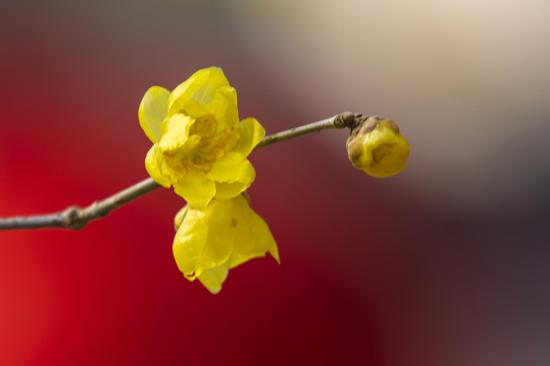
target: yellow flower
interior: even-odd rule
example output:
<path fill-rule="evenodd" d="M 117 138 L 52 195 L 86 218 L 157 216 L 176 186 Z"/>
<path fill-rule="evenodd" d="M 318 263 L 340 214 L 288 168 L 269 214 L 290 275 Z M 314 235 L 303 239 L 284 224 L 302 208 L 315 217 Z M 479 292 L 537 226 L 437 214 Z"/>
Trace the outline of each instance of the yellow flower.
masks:
<path fill-rule="evenodd" d="M 366 173 L 371 176 L 380 178 L 393 176 L 405 169 L 407 160 L 409 153 L 409 145 L 406 139 L 400 134 L 398 126 L 394 121 L 375 117 L 370 117 L 360 125 L 354 129 L 347 142 L 347 149 L 349 159 L 355 167 L 362 170 Z"/>
<path fill-rule="evenodd" d="M 279 262 L 278 248 L 266 222 L 250 208 L 248 200 L 242 195 L 229 199 L 215 199 L 203 210 L 186 206 L 176 215 L 175 222 L 177 230 L 173 245 L 173 254 L 178 267 L 185 277 L 191 281 L 197 278 L 213 294 L 218 293 L 221 289 L 229 270 L 251 259 L 264 256 L 268 251 L 274 259 Z"/>
<path fill-rule="evenodd" d="M 173 186 L 176 193 L 185 199 L 194 208 L 204 208 L 214 197 L 223 198 L 236 197 L 249 187 L 255 178 L 255 171 L 247 157 L 266 132 L 256 119 L 248 118 L 239 122 L 236 90 L 230 86 L 221 68 L 211 67 L 198 71 L 171 92 L 162 87 L 154 86 L 146 91 L 139 108 L 139 118 L 140 124 L 146 135 L 154 144 L 147 154 L 145 161 L 146 168 L 150 176 L 159 184 L 167 188 Z"/>

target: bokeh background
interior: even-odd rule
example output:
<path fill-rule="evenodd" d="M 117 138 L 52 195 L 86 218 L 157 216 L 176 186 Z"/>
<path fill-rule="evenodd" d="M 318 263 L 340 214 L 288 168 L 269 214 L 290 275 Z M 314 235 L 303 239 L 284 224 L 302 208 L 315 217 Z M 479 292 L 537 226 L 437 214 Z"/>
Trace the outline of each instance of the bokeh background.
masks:
<path fill-rule="evenodd" d="M 241 117 L 256 116 L 270 133 L 349 110 L 391 117 L 398 122 L 413 147 L 408 170 L 392 180 L 375 180 L 350 167 L 345 152 L 346 131 L 328 131 L 254 152 L 257 179 L 251 190 L 254 208 L 268 221 L 279 244 L 283 264 L 279 266 L 269 259 L 256 260 L 231 272 L 222 293 L 213 297 L 198 283 L 188 283 L 179 273 L 171 255 L 172 218 L 183 202 L 168 190 L 157 190 L 78 232 L 55 230 L 0 232 L 0 364 L 5 365 L 405 365 L 439 366 L 542 365 L 550 364 L 550 233 L 550 144 L 550 5 L 546 0 L 288 1 L 1 1 L 0 6 L 0 216 L 40 213 L 91 202 L 145 178 L 143 159 L 150 144 L 138 126 L 137 107 L 146 88 L 156 84 L 172 88 L 200 67 L 221 65 L 238 91 Z"/>

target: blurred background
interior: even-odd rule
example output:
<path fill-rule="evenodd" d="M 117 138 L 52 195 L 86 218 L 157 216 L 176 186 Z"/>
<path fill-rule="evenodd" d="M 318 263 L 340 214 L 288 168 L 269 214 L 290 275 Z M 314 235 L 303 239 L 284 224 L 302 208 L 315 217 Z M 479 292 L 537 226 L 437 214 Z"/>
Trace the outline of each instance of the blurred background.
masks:
<path fill-rule="evenodd" d="M 252 155 L 258 176 L 251 190 L 254 208 L 268 221 L 280 247 L 282 265 L 268 259 L 256 260 L 232 271 L 220 295 L 212 296 L 198 283 L 188 283 L 179 273 L 172 257 L 173 217 L 183 202 L 168 190 L 157 190 L 78 232 L 54 230 L 0 232 L 0 365 L 291 365 L 416 365 L 429 366 L 548 365 L 550 361 L 550 239 L 550 165 L 547 157 L 550 152 L 550 4 L 545 0 L 289 1 L 1 1 L 0 6 L 0 216 L 48 212 L 105 197 L 146 177 L 143 160 L 150 144 L 137 123 L 137 109 L 144 91 L 153 84 L 173 88 L 200 67 L 221 65 L 239 94 L 240 117 L 256 116 L 271 133 L 348 110 L 391 117 L 397 121 L 412 147 L 408 171 L 390 180 L 375 180 L 352 168 L 345 154 L 346 131 L 329 131 L 265 148 Z"/>

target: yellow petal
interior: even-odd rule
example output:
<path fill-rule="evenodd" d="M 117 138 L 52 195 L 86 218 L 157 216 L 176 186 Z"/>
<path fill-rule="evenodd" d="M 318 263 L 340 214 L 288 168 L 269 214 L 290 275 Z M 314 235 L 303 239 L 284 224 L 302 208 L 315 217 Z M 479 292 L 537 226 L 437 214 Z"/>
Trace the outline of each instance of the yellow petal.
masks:
<path fill-rule="evenodd" d="M 227 270 L 243 263 L 253 258 L 262 257 L 268 252 L 279 262 L 276 243 L 266 223 L 249 207 L 248 199 L 241 195 L 232 199 L 215 199 L 203 209 L 188 208 L 174 239 L 173 250 L 174 257 L 180 271 L 191 281 L 197 278 L 213 293 L 219 292 L 223 282 L 227 276 Z"/>
<path fill-rule="evenodd" d="M 158 145 L 154 144 L 149 150 L 146 156 L 145 163 L 146 169 L 149 174 L 153 180 L 162 186 L 168 188 L 171 186 L 170 181 L 168 177 L 162 173 L 161 164 L 162 162 L 160 154 L 158 151 Z"/>
<path fill-rule="evenodd" d="M 141 127 L 149 139 L 154 143 L 159 141 L 161 133 L 161 124 L 167 114 L 168 108 L 168 100 L 171 93 L 166 89 L 159 86 L 153 86 L 147 90 L 139 106 L 138 116 Z"/>
<path fill-rule="evenodd" d="M 235 238 L 233 253 L 230 260 L 230 268 L 233 268 L 251 259 L 265 256 L 265 252 L 269 252 L 278 263 L 279 257 L 276 243 L 266 222 L 255 212 L 251 209 L 247 200 L 242 195 L 234 199 L 236 207 L 235 211 L 239 212 L 239 224 Z"/>
<path fill-rule="evenodd" d="M 215 200 L 203 210 L 189 208 L 177 232 L 174 240 L 173 251 L 178 267 L 185 276 L 191 280 L 202 274 L 205 269 L 210 269 L 221 265 L 227 262 L 233 250 L 233 244 L 236 232 L 234 222 L 235 218 L 232 212 L 232 203 L 227 200 Z"/>
<path fill-rule="evenodd" d="M 178 211 L 174 219 L 174 225 L 176 232 L 181 225 L 187 214 L 189 208 L 187 205 Z"/>
<path fill-rule="evenodd" d="M 229 128 L 237 128 L 239 124 L 239 119 L 237 101 L 237 95 L 235 89 L 230 86 L 221 86 L 214 92 L 214 96 L 206 103 L 198 100 L 192 99 L 186 102 L 184 110 L 189 115 L 196 119 L 213 116 L 217 123 L 216 130 L 213 132 L 218 133 Z"/>
<path fill-rule="evenodd" d="M 280 264 L 281 263 L 277 245 L 275 241 L 273 241 L 273 242 L 268 250 L 268 251 L 278 264 Z"/>
<path fill-rule="evenodd" d="M 225 86 L 218 89 L 212 102 L 205 106 L 209 113 L 213 115 L 216 119 L 218 121 L 217 132 L 227 128 L 236 128 L 239 124 L 239 119 L 237 99 L 237 94 L 235 89 L 229 86 Z"/>
<path fill-rule="evenodd" d="M 240 182 L 249 185 L 255 180 L 255 171 L 251 163 L 239 153 L 234 152 L 230 152 L 220 159 L 214 162 L 211 169 L 208 174 L 209 178 L 217 182 L 224 182 L 229 183 Z"/>
<path fill-rule="evenodd" d="M 223 283 L 227 277 L 229 269 L 227 264 L 210 269 L 205 269 L 202 273 L 198 278 L 201 283 L 213 294 L 217 294 L 221 291 Z"/>
<path fill-rule="evenodd" d="M 216 186 L 216 197 L 224 199 L 236 197 L 246 190 L 251 184 L 240 182 L 227 183 L 223 182 L 215 182 Z"/>
<path fill-rule="evenodd" d="M 240 137 L 239 144 L 234 151 L 239 153 L 244 156 L 247 157 L 257 144 L 262 140 L 265 135 L 265 130 L 261 124 L 254 118 L 247 118 L 241 121 L 240 128 Z"/>
<path fill-rule="evenodd" d="M 209 67 L 198 71 L 173 90 L 170 96 L 168 109 L 170 114 L 177 113 L 184 110 L 188 113 L 187 108 L 190 104 L 195 107 L 208 104 L 214 97 L 218 88 L 230 85 L 221 68 L 215 67 Z"/>
<path fill-rule="evenodd" d="M 204 220 L 205 212 L 190 209 L 177 231 L 172 248 L 174 257 L 179 270 L 190 280 L 194 280 L 197 275 L 198 266 L 197 264 L 207 240 L 208 234 L 208 225 L 206 225 Z"/>
<path fill-rule="evenodd" d="M 216 191 L 216 187 L 213 181 L 207 177 L 200 171 L 189 170 L 188 174 L 177 182 L 172 182 L 176 193 L 187 201 L 192 208 L 200 209 L 205 208 L 215 195 Z"/>
<path fill-rule="evenodd" d="M 187 144 L 185 143 L 190 143 L 188 150 L 197 146 L 200 140 L 200 136 L 196 136 L 195 139 L 199 139 L 198 141 L 193 140 L 189 141 L 189 131 L 192 125 L 195 121 L 194 119 L 186 115 L 180 114 L 175 114 L 165 121 L 162 125 L 162 134 L 158 144 L 163 151 L 174 151 Z"/>

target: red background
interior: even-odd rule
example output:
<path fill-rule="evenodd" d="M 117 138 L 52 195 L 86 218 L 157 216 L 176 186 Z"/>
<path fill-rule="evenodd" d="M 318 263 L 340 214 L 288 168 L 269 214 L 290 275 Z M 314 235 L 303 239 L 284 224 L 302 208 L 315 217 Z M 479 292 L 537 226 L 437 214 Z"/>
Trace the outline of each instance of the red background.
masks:
<path fill-rule="evenodd" d="M 198 283 L 188 283 L 178 271 L 172 257 L 173 217 L 183 202 L 168 190 L 156 190 L 78 232 L 56 230 L 0 232 L 0 364 L 4 365 L 299 364 L 429 365 L 498 364 L 547 355 L 540 340 L 547 332 L 545 324 L 547 236 L 540 228 L 548 214 L 547 195 L 520 214 L 498 215 L 448 209 L 444 196 L 454 196 L 453 187 L 424 185 L 414 175 L 423 168 L 415 151 L 432 137 L 415 132 L 414 114 L 400 125 L 412 144 L 411 166 L 403 175 L 390 180 L 374 180 L 353 169 L 345 157 L 345 131 L 327 131 L 260 150 L 252 155 L 258 176 L 251 190 L 253 207 L 268 221 L 280 247 L 282 265 L 268 259 L 256 260 L 232 271 L 220 295 L 212 296 Z M 137 108 L 144 91 L 154 83 L 172 88 L 201 66 L 220 65 L 238 91 L 241 117 L 256 116 L 271 133 L 350 109 L 369 113 L 372 104 L 331 100 L 323 89 L 323 73 L 315 83 L 300 79 L 292 64 L 282 65 L 276 76 L 247 50 L 238 19 L 229 8 L 215 2 L 103 3 L 23 2 L 3 5 L 1 15 L 0 216 L 56 211 L 72 204 L 85 205 L 145 178 L 144 157 L 150 144 L 138 126 Z M 387 101 L 373 113 L 402 115 L 406 112 Z M 374 90 L 352 90 L 366 101 L 381 98 Z M 266 48 L 262 57 L 276 63 L 281 55 Z M 513 335 L 518 333 L 531 340 L 531 353 Z M 439 192 L 432 201 L 421 201 L 428 187 Z M 315 69 L 314 51 L 304 50 L 304 55 Z M 294 90 L 303 90 L 299 101 Z"/>

